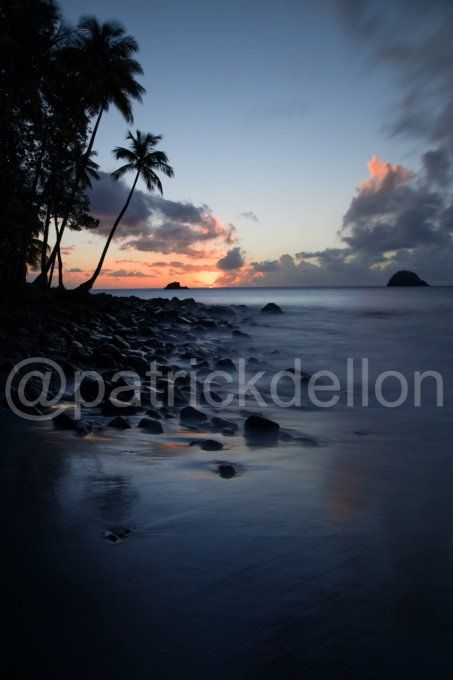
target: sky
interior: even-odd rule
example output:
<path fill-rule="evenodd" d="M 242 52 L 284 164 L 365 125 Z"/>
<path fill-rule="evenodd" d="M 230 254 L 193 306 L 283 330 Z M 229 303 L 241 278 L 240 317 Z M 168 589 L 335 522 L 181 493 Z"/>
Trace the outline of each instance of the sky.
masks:
<path fill-rule="evenodd" d="M 118 19 L 140 44 L 139 58 L 145 73 L 141 81 L 147 92 L 142 103 L 134 107 L 134 128 L 163 135 L 162 147 L 175 171 L 174 179 L 163 179 L 164 197 L 149 193 L 140 185 L 112 244 L 97 288 L 159 287 L 174 279 L 189 287 L 251 285 L 382 285 L 397 268 L 414 269 L 421 277 L 438 284 L 453 284 L 452 204 L 450 168 L 453 148 L 453 3 L 449 0 L 397 0 L 388 3 L 377 0 L 231 0 L 227 3 L 204 0 L 168 0 L 164 3 L 141 0 L 64 0 L 59 3 L 65 18 L 75 24 L 82 15 L 93 14 L 101 20 Z M 102 180 L 94 186 L 91 197 L 92 211 L 102 221 L 97 231 L 66 234 L 64 245 L 65 282 L 70 286 L 86 278 L 97 262 L 105 237 L 127 194 L 130 177 L 115 183 L 109 176 L 116 166 L 112 148 L 124 144 L 129 125 L 112 109 L 104 118 L 95 144 Z"/>

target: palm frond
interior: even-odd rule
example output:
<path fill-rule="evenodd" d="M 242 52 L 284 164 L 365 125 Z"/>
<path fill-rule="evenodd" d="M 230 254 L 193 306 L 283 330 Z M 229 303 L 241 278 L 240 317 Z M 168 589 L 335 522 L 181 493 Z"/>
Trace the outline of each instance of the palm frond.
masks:
<path fill-rule="evenodd" d="M 129 163 L 122 166 L 111 173 L 112 178 L 116 180 L 118 180 L 124 175 L 128 172 L 134 169 L 134 168 L 133 164 Z"/>

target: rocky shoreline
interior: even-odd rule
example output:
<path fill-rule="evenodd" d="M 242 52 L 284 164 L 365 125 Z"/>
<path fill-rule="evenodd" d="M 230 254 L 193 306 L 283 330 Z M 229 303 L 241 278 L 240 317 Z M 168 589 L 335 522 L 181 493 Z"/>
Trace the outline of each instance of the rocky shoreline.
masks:
<path fill-rule="evenodd" d="M 62 402 L 73 403 L 75 387 L 72 377 L 78 372 L 94 371 L 102 377 L 106 392 L 96 408 L 84 408 L 77 419 L 69 408 L 51 419 L 55 429 L 74 431 L 77 435 L 86 435 L 107 427 L 122 431 L 136 426 L 154 438 L 176 431 L 186 433 L 188 446 L 196 446 L 205 451 L 220 451 L 223 447 L 222 439 L 241 433 L 249 443 L 264 441 L 267 445 L 276 443 L 280 437 L 286 442 L 290 436 L 280 431 L 279 425 L 255 410 L 238 412 L 234 419 L 224 417 L 214 404 L 223 400 L 225 385 L 212 380 L 208 401 L 201 388 L 201 378 L 212 371 L 235 371 L 228 340 L 235 343 L 251 339 L 250 335 L 242 330 L 243 325 L 257 325 L 246 306 L 203 305 L 193 299 L 121 297 L 97 293 L 81 299 L 69 296 L 60 298 L 48 293 L 27 293 L 4 300 L 0 308 L 0 384 L 2 392 L 2 405 L 8 407 L 5 397 L 5 387 L 8 376 L 19 362 L 32 357 L 50 359 L 59 365 L 68 380 Z M 115 379 L 117 371 L 131 371 L 144 379 L 153 361 L 159 372 L 154 395 L 159 397 L 160 407 L 155 407 L 152 398 L 153 393 L 145 379 L 139 393 L 134 382 L 126 378 Z M 78 388 L 85 405 L 98 395 L 98 382 L 87 374 Z M 25 394 L 32 403 L 42 391 L 42 381 L 37 378 L 27 382 Z M 246 364 L 252 367 L 259 361 L 249 353 L 253 348 L 243 347 Z M 38 403 L 28 407 L 28 413 L 39 416 L 47 409 Z M 225 462 L 219 473 L 231 478 L 235 470 Z M 261 310 L 265 314 L 283 313 L 272 303 Z M 50 398 L 57 392 L 56 376 L 52 374 L 49 392 Z M 196 408 L 191 402 L 194 386 L 197 394 Z M 119 387 L 122 394 L 113 399 L 113 391 Z M 194 380 L 189 373 L 195 370 L 200 378 Z M 192 433 L 198 435 L 195 440 L 190 439 Z"/>

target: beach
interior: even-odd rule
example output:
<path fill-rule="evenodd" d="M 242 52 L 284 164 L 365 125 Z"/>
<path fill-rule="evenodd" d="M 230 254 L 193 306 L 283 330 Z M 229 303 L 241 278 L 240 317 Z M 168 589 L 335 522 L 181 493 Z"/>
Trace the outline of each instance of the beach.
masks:
<path fill-rule="evenodd" d="M 19 419 L 3 408 L 2 500 L 4 504 L 8 634 L 5 640 L 6 657 L 14 673 L 32 673 L 38 668 L 66 676 L 161 677 L 250 677 L 365 678 L 447 676 L 452 660 L 450 648 L 452 595 L 449 583 L 452 560 L 450 477 L 453 463 L 446 443 L 452 435 L 448 375 L 445 408 L 437 408 L 429 391 L 425 408 L 348 408 L 343 397 L 334 408 L 287 409 L 270 405 L 264 414 L 293 436 L 273 443 L 248 441 L 243 432 L 245 418 L 233 405 L 220 414 L 239 425 L 235 433 L 212 432 L 206 424 L 184 426 L 177 418 L 163 419 L 164 433 L 155 435 L 137 426 L 143 412 L 128 415 L 133 427 L 121 431 L 107 426 L 108 414 L 83 412 L 83 420 L 91 420 L 95 429 L 84 436 L 72 429 L 56 429 L 51 422 L 34 423 Z M 307 302 L 302 308 L 283 308 L 284 316 L 268 317 L 253 306 L 233 313 L 250 320 L 239 327 L 251 337 L 231 340 L 232 329 L 221 326 L 193 332 L 206 348 L 216 339 L 215 356 L 221 339 L 233 360 L 251 346 L 262 366 L 277 346 L 268 344 L 288 325 L 304 320 L 297 336 L 294 328 L 282 365 L 292 357 L 291 341 L 299 346 L 305 370 L 320 370 L 320 348 L 309 343 L 309 319 L 317 316 Z M 341 308 L 341 318 L 353 313 L 361 324 L 358 295 L 369 314 L 370 338 L 380 323 L 390 324 L 404 350 L 399 356 L 392 344 L 394 366 L 408 371 L 420 358 L 402 339 L 420 319 L 418 307 L 407 295 L 385 319 L 380 318 L 376 294 L 357 290 Z M 318 325 L 326 353 L 336 357 L 338 371 L 344 362 L 334 321 L 339 305 L 322 311 L 325 323 Z M 431 333 L 431 343 L 437 343 L 436 369 L 448 367 L 448 336 Z M 209 437 L 223 444 L 222 450 L 205 450 L 189 443 Z M 447 289 L 426 301 L 426 309 L 443 305 L 451 290 Z M 379 370 L 378 343 L 368 348 Z M 220 464 L 234 467 L 234 475 L 221 475 Z M 201 406 L 212 420 L 213 407 Z"/>

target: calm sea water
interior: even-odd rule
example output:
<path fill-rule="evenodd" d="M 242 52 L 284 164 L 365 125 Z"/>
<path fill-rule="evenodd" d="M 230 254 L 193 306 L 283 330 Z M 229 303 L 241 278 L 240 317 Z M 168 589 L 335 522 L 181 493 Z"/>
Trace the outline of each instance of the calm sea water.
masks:
<path fill-rule="evenodd" d="M 451 394 L 453 331 L 453 287 L 405 288 L 245 288 L 195 289 L 176 292 L 157 289 L 113 290 L 107 292 L 122 296 L 133 295 L 143 298 L 166 297 L 193 298 L 206 304 L 247 305 L 259 324 L 259 329 L 246 329 L 252 337 L 252 343 L 237 343 L 233 350 L 238 355 L 247 354 L 247 344 L 257 347 L 270 369 L 285 368 L 294 357 L 301 357 L 304 369 L 311 373 L 320 370 L 330 370 L 339 375 L 344 386 L 347 358 L 354 359 L 356 369 L 361 369 L 361 358 L 368 359 L 370 376 L 374 379 L 384 371 L 400 371 L 408 381 L 413 383 L 414 371 L 438 371 L 444 379 L 444 392 Z M 258 312 L 268 302 L 275 302 L 285 311 L 283 316 L 261 318 Z M 385 384 L 387 392 L 396 395 L 399 383 L 390 379 Z M 433 397 L 427 380 L 424 389 L 427 400 Z M 280 351 L 277 359 L 272 353 L 273 349 Z M 360 374 L 355 376 L 355 382 L 362 382 Z"/>
<path fill-rule="evenodd" d="M 27 671 L 56 664 L 66 678 L 108 674 L 121 678 L 274 678 L 343 679 L 450 678 L 452 665 L 453 603 L 453 418 L 451 385 L 453 374 L 453 288 L 387 289 L 383 288 L 325 289 L 270 289 L 194 290 L 177 293 L 210 303 L 249 305 L 238 315 L 251 339 L 231 339 L 231 333 L 210 331 L 205 339 L 227 349 L 232 356 L 255 356 L 263 368 L 285 369 L 297 355 L 306 371 L 333 370 L 344 383 L 346 359 L 370 359 L 370 382 L 383 371 L 401 371 L 410 385 L 413 371 L 435 370 L 443 375 L 446 404 L 438 409 L 433 386 L 424 392 L 422 406 L 416 409 L 410 399 L 400 408 L 384 408 L 376 402 L 369 385 L 370 406 L 347 407 L 344 391 L 336 407 L 268 408 L 268 415 L 321 443 L 318 447 L 280 443 L 277 447 L 248 446 L 241 435 L 225 439 L 223 452 L 204 452 L 175 437 L 151 437 L 136 428 L 122 433 L 104 432 L 84 438 L 16 422 L 6 424 L 2 459 L 2 501 L 7 503 L 3 533 L 6 562 L 12 566 L 5 595 L 10 630 L 21 631 L 16 639 L 31 652 Z M 102 539 L 104 530 L 116 526 L 133 528 L 133 535 L 119 546 Z M 258 309 L 269 300 L 282 305 L 284 316 L 264 317 Z M 238 475 L 224 480 L 215 471 L 221 460 L 235 465 Z M 144 297 L 174 295 L 174 291 L 114 291 Z M 401 386 L 390 381 L 386 396 L 395 400 Z M 20 648 L 14 656 L 16 666 L 28 665 Z M 355 395 L 360 398 L 361 378 L 354 376 Z"/>

